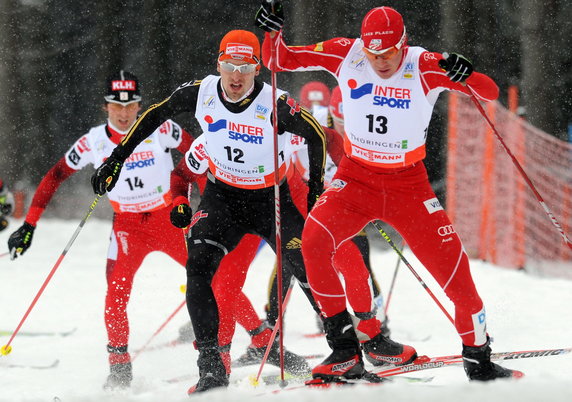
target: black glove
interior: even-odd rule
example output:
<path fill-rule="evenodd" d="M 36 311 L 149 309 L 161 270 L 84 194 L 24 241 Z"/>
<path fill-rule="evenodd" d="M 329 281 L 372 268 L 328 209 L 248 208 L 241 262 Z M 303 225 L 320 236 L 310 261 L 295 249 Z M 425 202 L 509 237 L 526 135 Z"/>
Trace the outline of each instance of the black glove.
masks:
<path fill-rule="evenodd" d="M 4 217 L 0 215 L 0 231 L 2 231 L 7 228 L 7 227 L 9 223 Z"/>
<path fill-rule="evenodd" d="M 3 204 L 0 203 L 0 215 L 5 215 L 7 216 L 11 214 L 12 210 L 12 204 L 7 203 Z"/>
<path fill-rule="evenodd" d="M 284 22 L 284 15 L 283 8 L 281 0 L 263 0 L 260 7 L 257 12 L 255 18 L 255 25 L 260 28 L 267 32 L 279 31 L 282 29 Z"/>
<path fill-rule="evenodd" d="M 0 191 L 0 215 L 5 215 L 7 216 L 11 214 L 13 209 L 13 204 L 14 200 L 12 194 L 8 191 Z"/>
<path fill-rule="evenodd" d="M 170 218 L 172 225 L 178 228 L 184 229 L 184 228 L 188 227 L 191 222 L 192 218 L 192 211 L 189 205 L 183 203 L 178 205 L 174 206 L 170 213 Z"/>
<path fill-rule="evenodd" d="M 474 70 L 472 63 L 468 59 L 463 56 L 459 54 L 453 53 L 451 54 L 443 53 L 444 59 L 439 60 L 439 67 L 446 71 L 448 76 L 452 82 L 464 82 L 471 75 Z"/>
<path fill-rule="evenodd" d="M 320 184 L 309 184 L 309 190 L 307 198 L 308 212 L 309 213 L 320 196 L 323 190 L 323 186 L 320 182 Z"/>
<path fill-rule="evenodd" d="M 31 245 L 32 240 L 35 227 L 25 221 L 22 226 L 13 233 L 10 236 L 8 240 L 8 246 L 11 258 L 13 260 L 19 256 L 17 255 L 23 255 L 26 251 Z"/>
<path fill-rule="evenodd" d="M 91 177 L 91 183 L 94 192 L 100 196 L 104 195 L 107 191 L 111 191 L 114 187 L 118 179 L 123 163 L 123 162 L 117 159 L 112 155 L 106 159 L 102 165 L 97 168 L 95 172 Z"/>

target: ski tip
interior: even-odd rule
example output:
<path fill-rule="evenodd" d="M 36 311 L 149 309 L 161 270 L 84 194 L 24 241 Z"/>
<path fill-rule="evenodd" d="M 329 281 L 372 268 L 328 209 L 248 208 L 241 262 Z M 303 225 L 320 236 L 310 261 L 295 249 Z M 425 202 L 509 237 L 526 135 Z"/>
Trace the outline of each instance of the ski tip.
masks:
<path fill-rule="evenodd" d="M 525 375 L 522 371 L 516 370 L 512 370 L 512 374 L 511 377 L 515 379 L 520 379 L 524 377 L 525 377 Z"/>
<path fill-rule="evenodd" d="M 73 329 L 64 332 L 60 332 L 59 335 L 63 337 L 66 337 L 76 332 L 78 328 L 76 327 L 71 328 Z"/>
<path fill-rule="evenodd" d="M 303 334 L 304 339 L 305 338 L 314 338 L 325 337 L 325 333 L 321 332 L 317 332 L 319 333 L 315 333 Z"/>
<path fill-rule="evenodd" d="M 192 386 L 187 390 L 187 395 L 192 395 L 196 390 L 196 386 L 197 388 L 196 384 Z"/>

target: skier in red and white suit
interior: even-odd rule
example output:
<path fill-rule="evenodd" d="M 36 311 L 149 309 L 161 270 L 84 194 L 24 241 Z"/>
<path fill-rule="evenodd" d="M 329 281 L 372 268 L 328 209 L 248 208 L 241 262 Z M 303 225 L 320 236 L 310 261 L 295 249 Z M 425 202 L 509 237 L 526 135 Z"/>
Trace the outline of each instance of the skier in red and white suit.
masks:
<path fill-rule="evenodd" d="M 364 229 L 352 239 L 357 248 L 347 249 L 342 258 L 335 260 L 341 273 L 344 269 L 344 264 L 351 268 L 355 266 L 353 259 L 363 258 L 368 273 L 363 272 L 358 276 L 352 268 L 352 274 L 345 277 L 345 287 L 348 300 L 358 319 L 354 319 L 354 326 L 358 327 L 358 334 L 362 335 L 363 340 L 374 338 L 379 332 L 376 328 L 380 329 L 386 337 L 390 338 L 390 332 L 383 308 L 383 298 L 371 267 L 369 253 L 369 243 Z M 324 181 L 325 189 L 330 185 L 343 155 L 343 118 L 339 85 L 333 91 L 313 96 L 319 99 L 327 99 L 331 102 L 327 107 L 316 102 L 312 105 L 312 114 L 320 124 L 326 127 L 328 152 L 325 166 Z M 304 183 L 308 180 L 307 153 L 302 145 L 301 150 L 295 150 L 291 158 L 296 169 L 290 169 L 288 180 L 294 202 L 306 218 L 308 214 L 304 201 L 307 194 L 307 187 Z M 314 92 L 304 88 L 323 88 L 317 84 L 324 84 L 313 81 L 302 87 L 301 94 L 307 93 L 306 98 Z M 373 365 L 382 365 L 386 364 L 382 356 L 365 355 Z M 404 356 L 406 361 L 410 359 L 413 351 L 408 348 L 409 352 Z M 369 275 L 370 279 L 365 279 L 363 275 Z M 303 143 L 302 139 L 298 137 L 299 143 Z M 323 327 L 321 319 L 318 324 Z M 390 361 L 395 362 L 393 355 Z M 359 331 L 363 328 L 367 333 Z M 292 141 L 297 140 L 295 135 Z M 342 256 L 341 252 L 338 257 Z"/>
<path fill-rule="evenodd" d="M 413 252 L 438 282 L 455 306 L 455 325 L 462 340 L 465 370 L 470 380 L 485 380 L 512 376 L 513 372 L 490 362 L 490 341 L 486 331 L 485 309 L 472 280 L 467 255 L 445 212 L 431 188 L 423 162 L 427 132 L 434 104 L 441 91 L 453 90 L 470 95 L 469 85 L 481 101 L 490 101 L 497 98 L 499 89 L 490 77 L 473 71 L 472 63 L 460 54 L 444 55 L 407 45 L 407 36 L 401 15 L 394 9 L 387 7 L 374 8 L 363 18 L 360 39 L 336 38 L 306 46 L 289 47 L 284 43 L 281 32 L 283 17 L 281 1 L 271 3 L 264 1 L 256 16 L 256 24 L 267 32 L 263 46 L 263 63 L 270 65 L 271 46 L 275 46 L 278 71 L 294 71 L 325 70 L 336 76 L 342 92 L 345 119 L 344 156 L 332 184 L 316 203 L 308 218 L 303 234 L 303 252 L 310 286 L 325 316 L 326 333 L 333 352 L 325 361 L 313 370 L 314 377 L 361 376 L 364 370 L 356 334 L 347 325 L 351 323 L 346 307 L 344 292 L 331 261 L 336 254 L 343 253 L 351 238 L 373 219 L 381 219 L 397 229 Z M 371 350 L 364 345 L 364 351 L 371 355 Z"/>
<path fill-rule="evenodd" d="M 128 350 L 129 328 L 127 309 L 134 277 L 145 257 L 154 250 L 164 252 L 184 267 L 187 257 L 184 236 L 181 231 L 170 224 L 169 216 L 173 197 L 186 195 L 188 178 L 183 179 L 175 172 L 172 180 L 173 161 L 169 150 L 174 148 L 183 154 L 192 144 L 192 137 L 173 121 L 167 120 L 143 143 L 136 150 L 127 161 L 116 188 L 108 194 L 114 213 L 112 230 L 106 268 L 107 290 L 105 301 L 105 325 L 107 330 L 110 373 L 105 385 L 109 388 L 129 386 L 132 378 L 132 369 Z M 64 181 L 81 169 L 91 164 L 98 168 L 133 125 L 141 108 L 138 77 L 122 69 L 108 78 L 107 82 L 104 108 L 108 116 L 107 123 L 89 129 L 88 133 L 79 138 L 60 160 L 48 171 L 37 188 L 23 225 L 11 235 L 8 244 L 12 259 L 24 253 L 30 246 L 36 225 L 55 192 Z M 204 188 L 205 178 L 194 178 L 193 181 L 199 181 Z"/>

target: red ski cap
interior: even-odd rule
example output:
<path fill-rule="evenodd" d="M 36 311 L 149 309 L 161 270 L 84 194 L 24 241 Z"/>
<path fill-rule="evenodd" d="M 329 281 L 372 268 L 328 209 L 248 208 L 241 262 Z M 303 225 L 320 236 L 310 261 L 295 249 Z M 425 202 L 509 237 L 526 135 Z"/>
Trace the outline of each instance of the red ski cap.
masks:
<path fill-rule="evenodd" d="M 406 42 L 406 31 L 401 14 L 391 7 L 376 7 L 369 11 L 364 18 L 362 22 L 361 33 L 361 38 L 366 49 L 374 54 L 381 54 L 389 50 L 394 47 L 398 51 Z"/>
<path fill-rule="evenodd" d="M 299 98 L 301 106 L 308 109 L 312 107 L 313 104 L 318 104 L 327 107 L 330 101 L 330 90 L 327 85 L 319 81 L 311 81 L 302 86 Z"/>
<path fill-rule="evenodd" d="M 260 58 L 260 43 L 255 34 L 249 31 L 241 30 L 231 30 L 222 39 L 220 43 L 218 61 L 233 60 L 243 60 L 251 64 L 259 64 Z"/>

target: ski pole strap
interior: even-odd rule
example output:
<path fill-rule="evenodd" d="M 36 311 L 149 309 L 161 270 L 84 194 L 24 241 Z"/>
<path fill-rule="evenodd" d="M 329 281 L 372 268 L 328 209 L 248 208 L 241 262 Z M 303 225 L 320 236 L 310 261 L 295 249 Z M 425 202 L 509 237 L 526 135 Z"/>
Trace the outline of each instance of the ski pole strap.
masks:
<path fill-rule="evenodd" d="M 108 353 L 120 354 L 124 354 L 127 353 L 128 349 L 128 345 L 121 346 L 117 346 L 107 345 L 107 349 Z"/>
<path fill-rule="evenodd" d="M 232 343 L 229 343 L 226 345 L 219 346 L 219 352 L 222 353 L 230 352 Z"/>
<path fill-rule="evenodd" d="M 246 332 L 251 336 L 254 336 L 259 334 L 266 330 L 267 329 L 271 329 L 271 328 L 267 321 L 264 321 L 260 326 L 252 330 Z"/>
<path fill-rule="evenodd" d="M 355 312 L 354 310 L 354 315 L 361 320 L 368 320 L 373 318 L 377 315 L 376 314 L 377 309 L 374 310 L 370 312 Z"/>

